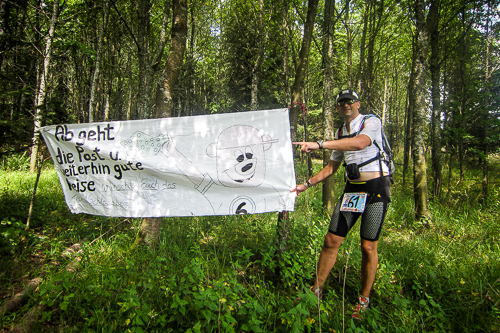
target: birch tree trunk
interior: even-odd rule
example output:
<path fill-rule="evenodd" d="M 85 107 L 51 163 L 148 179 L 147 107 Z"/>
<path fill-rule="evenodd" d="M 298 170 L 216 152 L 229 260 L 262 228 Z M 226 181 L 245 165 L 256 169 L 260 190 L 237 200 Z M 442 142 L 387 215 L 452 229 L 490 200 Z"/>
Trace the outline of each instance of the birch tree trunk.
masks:
<path fill-rule="evenodd" d="M 353 84 L 354 80 L 353 77 L 352 56 L 353 42 L 351 25 L 350 16 L 350 0 L 346 0 L 345 9 L 345 24 L 347 44 L 346 46 L 347 60 L 347 86 L 353 89 Z M 335 15 L 335 7 L 333 7 L 333 12 L 329 15 Z M 327 9 L 325 4 L 325 21 L 326 19 L 326 13 Z M 336 109 L 334 106 L 334 114 Z"/>
<path fill-rule="evenodd" d="M 183 60 L 186 47 L 187 32 L 188 28 L 187 21 L 187 0 L 173 0 L 173 22 L 171 40 L 171 44 L 167 61 L 163 72 L 162 79 L 157 90 L 156 99 L 155 116 L 158 118 L 167 117 L 171 117 L 173 109 L 173 91 L 177 82 Z M 158 243 L 160 234 L 161 222 L 161 218 L 157 217 L 155 218 L 144 218 L 142 222 L 141 229 L 135 242 L 137 244 L 144 241 L 146 245 L 151 247 Z"/>
<path fill-rule="evenodd" d="M 375 42 L 377 37 L 377 33 L 375 29 L 376 23 L 375 12 L 376 8 L 375 1 L 371 0 L 367 2 L 367 7 L 368 13 L 367 12 L 368 21 L 368 34 L 367 32 L 368 39 L 366 47 L 367 51 L 366 62 L 365 70 L 362 77 L 363 87 L 362 91 L 358 92 L 363 96 L 364 104 L 364 112 L 368 114 L 372 113 L 373 108 L 373 104 L 372 97 L 374 95 L 372 91 L 373 81 L 374 54 Z"/>
<path fill-rule="evenodd" d="M 289 53 L 288 20 L 288 1 L 283 1 L 282 12 L 282 31 L 283 35 L 282 39 L 283 57 L 284 86 L 285 96 L 286 101 L 291 100 L 291 94 L 289 82 L 289 67 L 288 63 Z"/>
<path fill-rule="evenodd" d="M 463 33 L 460 40 L 459 53 L 459 84 L 460 104 L 458 107 L 459 114 L 458 115 L 458 121 L 454 123 L 457 125 L 457 129 L 462 129 L 462 122 L 465 118 L 467 110 L 467 101 L 469 97 L 468 84 L 469 79 L 468 77 L 469 73 L 467 69 L 467 65 L 466 61 L 469 44 L 468 39 L 469 34 Z M 461 131 L 457 131 L 457 143 L 459 166 L 459 171 L 460 177 L 459 182 L 463 182 L 465 179 L 464 159 L 465 149 L 464 137 Z M 468 29 L 468 25 L 466 17 L 467 13 L 465 8 L 461 8 L 461 12 L 460 14 L 463 32 Z"/>
<path fill-rule="evenodd" d="M 363 15 L 363 28 L 361 37 L 360 48 L 359 67 L 358 74 L 356 79 L 357 91 L 358 93 L 362 93 L 365 85 L 364 79 L 365 75 L 366 67 L 366 63 L 365 65 L 366 59 L 365 53 L 366 47 L 366 40 L 368 28 L 368 21 L 369 23 L 368 14 L 370 6 L 370 2 L 368 1 L 364 4 L 365 9 Z"/>
<path fill-rule="evenodd" d="M 440 0 L 435 0 L 430 3 L 429 16 L 427 21 L 430 40 L 430 46 L 431 50 L 430 57 L 431 89 L 432 111 L 431 125 L 432 157 L 433 181 L 433 195 L 435 199 L 440 195 L 442 186 L 442 173 L 441 134 L 441 114 L 440 91 L 440 76 L 439 37 L 439 14 Z"/>
<path fill-rule="evenodd" d="M 40 141 L 40 129 L 44 113 L 46 96 L 47 82 L 49 75 L 49 70 L 51 62 L 52 49 L 52 45 L 59 14 L 59 0 L 54 0 L 53 9 L 48 33 L 46 37 L 46 43 L 43 55 L 43 68 L 40 77 L 40 81 L 35 101 L 35 107 L 36 107 L 34 119 L 34 133 L 32 141 L 32 147 L 30 163 L 30 171 L 31 173 L 35 172 L 37 165 L 38 153 Z"/>
<path fill-rule="evenodd" d="M 427 203 L 428 199 L 427 172 L 426 167 L 425 144 L 426 110 L 425 95 L 426 91 L 427 57 L 426 57 L 428 38 L 425 25 L 425 0 L 415 0 L 415 7 L 416 24 L 415 53 L 414 55 L 416 60 L 414 73 L 415 83 L 414 89 L 413 118 L 412 153 L 413 162 L 415 213 L 416 220 L 419 220 L 429 215 Z"/>
<path fill-rule="evenodd" d="M 389 98 L 390 100 L 389 94 L 388 79 L 386 75 L 384 78 L 384 91 L 383 95 L 382 114 L 381 118 L 382 122 L 382 127 L 385 128 L 386 121 L 386 117 L 388 112 L 389 106 Z"/>
<path fill-rule="evenodd" d="M 334 42 L 335 21 L 333 20 L 335 11 L 335 0 L 325 0 L 325 10 L 323 32 L 323 48 L 322 52 L 323 60 L 323 103 L 324 125 L 324 140 L 329 141 L 334 139 L 335 129 L 335 124 L 334 120 L 336 113 L 335 101 L 334 80 L 335 70 L 333 60 L 335 55 Z M 335 196 L 334 189 L 334 177 L 329 177 L 323 182 L 322 193 L 322 197 L 323 205 L 328 211 L 332 211 L 334 207 L 334 200 Z M 331 151 L 325 149 L 323 152 L 323 166 L 329 163 Z M 348 64 L 348 78 L 350 78 L 350 64 Z M 346 14 L 346 20 L 348 20 L 348 14 Z"/>
<path fill-rule="evenodd" d="M 405 110 L 405 120 L 404 124 L 405 128 L 404 135 L 403 160 L 403 184 L 406 184 L 406 174 L 408 169 L 410 158 L 411 148 L 412 128 L 413 100 L 415 80 L 415 57 L 413 57 L 412 64 L 412 68 L 408 84 L 407 99 Z M 415 45 L 412 46 L 415 48 Z M 412 52 L 415 54 L 415 51 Z M 412 43 L 415 44 L 415 42 Z"/>
<path fill-rule="evenodd" d="M 488 142 L 489 114 L 489 107 L 491 103 L 492 96 L 491 89 L 491 78 L 493 71 L 491 67 L 491 49 L 490 51 L 492 37 L 491 39 L 490 24 L 491 23 L 490 16 L 491 11 L 489 6 L 488 8 L 487 23 L 486 27 L 487 29 L 486 37 L 487 35 L 486 46 L 485 69 L 485 85 L 488 89 L 488 93 L 486 96 L 485 107 L 483 107 L 482 114 L 481 118 L 484 130 L 482 133 L 481 139 L 483 148 L 482 173 L 483 171 L 482 187 L 484 199 L 485 203 L 488 204 L 488 164 L 489 146 Z"/>

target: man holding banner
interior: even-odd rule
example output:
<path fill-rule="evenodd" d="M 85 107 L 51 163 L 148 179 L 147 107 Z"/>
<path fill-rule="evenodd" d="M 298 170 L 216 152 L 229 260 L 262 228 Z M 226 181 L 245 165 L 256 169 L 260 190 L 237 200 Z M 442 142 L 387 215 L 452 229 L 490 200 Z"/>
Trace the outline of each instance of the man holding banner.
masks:
<path fill-rule="evenodd" d="M 337 97 L 337 110 L 345 122 L 335 135 L 335 141 L 301 142 L 294 142 L 295 145 L 301 145 L 301 151 L 308 152 L 318 149 L 333 149 L 330 162 L 317 174 L 291 190 L 298 195 L 312 186 L 319 183 L 336 172 L 344 159 L 346 167 L 346 187 L 334 210 L 318 263 L 316 278 L 312 290 L 321 299 L 322 290 L 328 275 L 335 264 L 339 248 L 350 230 L 361 215 L 362 217 L 360 229 L 362 256 L 361 269 L 361 290 L 357 306 L 351 317 L 360 320 L 360 314 L 369 307 L 370 294 L 375 278 L 378 262 L 377 244 L 390 200 L 390 179 L 388 167 L 385 163 L 378 163 L 380 159 L 373 159 L 380 152 L 374 143 L 382 141 L 381 120 L 376 117 L 367 118 L 359 113 L 360 101 L 356 91 L 347 89 L 340 92 Z M 370 160 L 374 163 L 362 163 Z"/>

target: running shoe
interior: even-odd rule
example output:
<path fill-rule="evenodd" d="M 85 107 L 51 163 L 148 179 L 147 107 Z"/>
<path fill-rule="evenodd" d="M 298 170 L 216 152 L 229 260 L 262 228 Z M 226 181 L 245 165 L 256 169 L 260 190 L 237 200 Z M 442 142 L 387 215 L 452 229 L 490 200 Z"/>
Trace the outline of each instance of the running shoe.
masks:
<path fill-rule="evenodd" d="M 355 311 L 352 314 L 352 318 L 359 320 L 361 320 L 360 315 L 362 315 L 369 307 L 369 298 L 363 297 L 364 296 L 359 296 L 358 299 L 358 303 L 357 303 Z"/>
<path fill-rule="evenodd" d="M 318 288 L 315 289 L 314 286 L 311 286 L 310 290 L 321 300 L 322 296 L 322 289 L 318 287 Z M 296 304 L 297 304 L 303 300 L 299 297 L 298 297 L 293 300 L 292 301 Z"/>
<path fill-rule="evenodd" d="M 313 293 L 321 300 L 322 298 L 322 289 L 318 287 L 316 288 L 313 287 L 315 286 L 311 286 L 311 288 L 310 288 Z"/>

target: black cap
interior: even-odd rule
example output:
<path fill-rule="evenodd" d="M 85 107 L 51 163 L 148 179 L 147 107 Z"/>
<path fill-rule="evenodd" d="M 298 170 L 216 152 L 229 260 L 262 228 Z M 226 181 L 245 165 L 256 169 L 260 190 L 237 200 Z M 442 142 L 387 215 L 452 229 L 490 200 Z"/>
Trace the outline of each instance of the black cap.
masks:
<path fill-rule="evenodd" d="M 353 90 L 349 89 L 345 89 L 341 91 L 338 93 L 336 101 L 339 102 L 340 100 L 349 99 L 359 101 L 359 97 L 357 93 Z"/>

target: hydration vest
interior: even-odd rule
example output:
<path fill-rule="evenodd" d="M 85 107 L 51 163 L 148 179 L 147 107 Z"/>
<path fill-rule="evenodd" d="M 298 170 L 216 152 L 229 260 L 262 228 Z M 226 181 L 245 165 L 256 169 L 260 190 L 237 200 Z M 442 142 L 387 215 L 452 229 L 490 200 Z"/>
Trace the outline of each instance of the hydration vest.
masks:
<path fill-rule="evenodd" d="M 376 156 L 362 163 L 358 164 L 359 169 L 360 168 L 373 162 L 379 161 L 380 173 L 383 177 L 382 161 L 385 162 L 389 170 L 389 174 L 391 178 L 391 182 L 393 182 L 393 175 L 395 172 L 395 163 L 394 165 L 392 150 L 386 135 L 384 131 L 381 126 L 381 135 L 382 139 L 381 146 L 374 139 L 373 143 L 379 150 Z M 361 131 L 364 127 L 366 119 L 373 117 L 380 118 L 374 114 L 364 115 L 364 116 L 357 132 L 347 135 L 342 135 L 342 130 L 345 123 L 342 123 L 338 131 L 338 139 L 350 138 L 358 136 Z M 344 167 L 347 165 L 344 159 Z"/>

